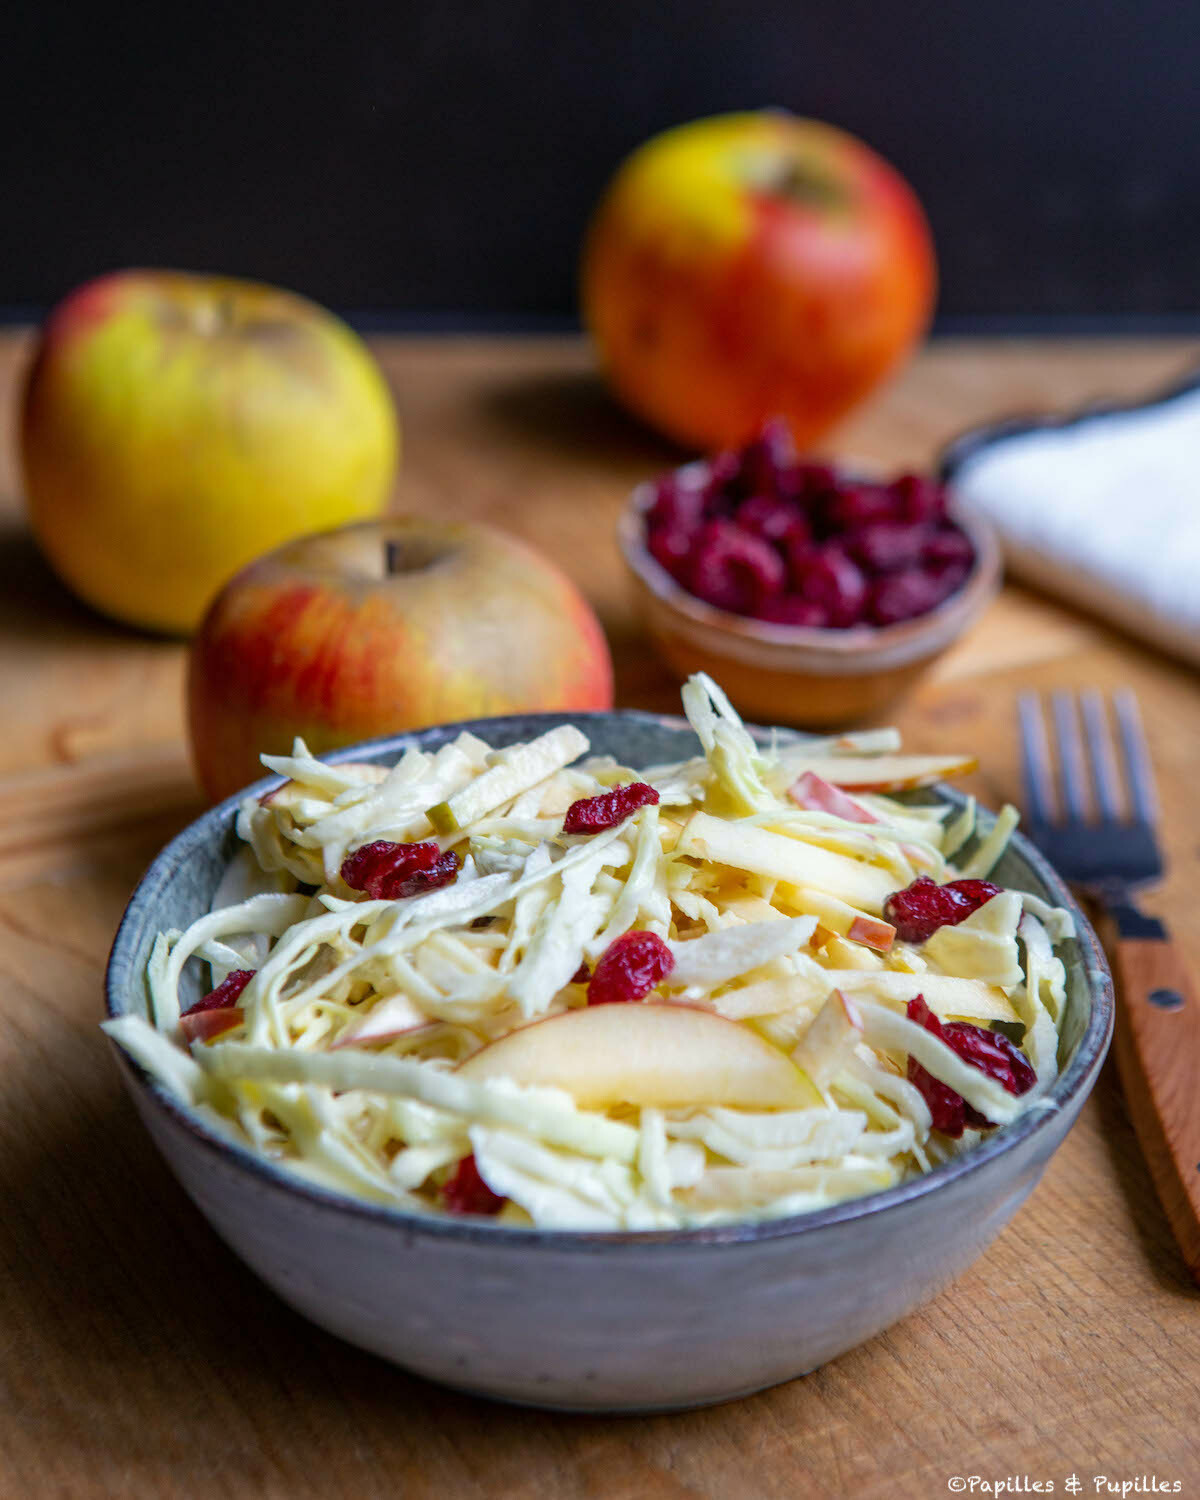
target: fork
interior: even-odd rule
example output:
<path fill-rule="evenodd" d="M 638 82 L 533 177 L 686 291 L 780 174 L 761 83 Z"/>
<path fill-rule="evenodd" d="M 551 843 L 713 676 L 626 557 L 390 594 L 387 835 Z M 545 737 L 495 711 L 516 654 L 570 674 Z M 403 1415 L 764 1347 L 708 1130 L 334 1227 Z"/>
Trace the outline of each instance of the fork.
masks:
<path fill-rule="evenodd" d="M 1155 832 L 1158 811 L 1149 756 L 1133 692 L 1115 692 L 1111 705 L 1125 773 L 1120 772 L 1104 698 L 1097 691 L 1053 694 L 1051 707 L 1059 777 L 1037 694 L 1023 694 L 1018 701 L 1023 760 L 1028 835 L 1066 879 L 1099 906 L 1108 919 L 1110 957 L 1117 977 L 1117 1020 L 1113 1044 L 1129 1112 L 1159 1195 L 1192 1277 L 1200 1283 L 1200 1006 L 1184 962 L 1161 921 L 1138 910 L 1133 892 L 1162 878 L 1163 864 Z"/>

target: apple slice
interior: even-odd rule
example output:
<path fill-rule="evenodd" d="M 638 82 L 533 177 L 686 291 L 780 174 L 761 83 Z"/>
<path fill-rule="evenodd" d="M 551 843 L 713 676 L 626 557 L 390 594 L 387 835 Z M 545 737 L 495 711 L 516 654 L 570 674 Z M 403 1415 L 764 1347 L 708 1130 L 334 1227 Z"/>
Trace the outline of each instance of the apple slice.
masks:
<path fill-rule="evenodd" d="M 487 813 L 509 801 L 575 760 L 590 747 L 587 738 L 575 726 L 563 725 L 525 744 L 516 745 L 496 753 L 489 768 L 447 801 L 436 804 L 428 810 L 427 816 L 437 833 L 448 834 L 468 827 Z"/>
<path fill-rule="evenodd" d="M 885 966 L 885 960 L 877 950 L 873 950 L 862 944 L 854 943 L 839 935 L 832 935 L 824 946 L 824 962 L 831 967 L 857 971 L 882 971 Z"/>
<path fill-rule="evenodd" d="M 870 917 L 864 914 L 856 914 L 844 935 L 848 939 L 880 952 L 888 952 L 895 938 L 895 928 L 882 920 Z"/>
<path fill-rule="evenodd" d="M 945 926 L 934 932 L 924 945 L 924 954 L 940 968 L 955 974 L 1002 986 L 1019 985 L 1023 979 L 1016 936 L 1023 910 L 1021 894 L 1015 891 L 1001 891 L 958 924 Z"/>
<path fill-rule="evenodd" d="M 799 807 L 809 810 L 826 812 L 847 821 L 863 823 L 876 823 L 880 820 L 872 813 L 839 788 L 809 769 L 788 789 L 788 795 Z"/>
<path fill-rule="evenodd" d="M 721 996 L 696 1002 L 731 1020 L 755 1019 L 800 1009 L 809 1015 L 819 999 L 810 989 L 798 986 L 794 976 L 757 981 L 742 987 L 728 990 Z"/>
<path fill-rule="evenodd" d="M 963 1018 L 978 1021 L 1000 1020 L 1019 1023 L 1020 1018 L 1002 989 L 979 980 L 930 973 L 910 974 L 894 970 L 868 971 L 848 969 L 831 970 L 826 975 L 831 986 L 841 990 L 850 998 L 876 999 L 893 1006 L 905 1005 L 918 995 L 923 995 L 928 1006 L 941 1019 Z"/>
<path fill-rule="evenodd" d="M 339 793 L 306 785 L 294 779 L 290 779 L 259 797 L 259 806 L 270 806 L 282 809 L 293 805 L 302 800 L 311 800 L 314 796 L 330 800 Z M 333 768 L 336 772 L 355 773 L 364 785 L 380 784 L 390 774 L 387 767 L 371 763 L 348 762 Z"/>
<path fill-rule="evenodd" d="M 862 1160 L 851 1165 L 839 1167 L 821 1163 L 784 1169 L 711 1166 L 695 1186 L 681 1195 L 679 1200 L 698 1210 L 741 1209 L 770 1204 L 793 1194 L 821 1194 L 829 1198 L 845 1198 L 883 1189 L 895 1184 L 897 1173 L 885 1160 Z"/>
<path fill-rule="evenodd" d="M 341 1034 L 330 1050 L 357 1044 L 381 1042 L 418 1031 L 428 1031 L 440 1023 L 429 1016 L 405 993 L 395 993 L 376 1004 L 359 1024 Z"/>
<path fill-rule="evenodd" d="M 802 775 L 809 774 L 844 790 L 888 793 L 924 787 L 951 776 L 966 774 L 976 769 L 978 763 L 975 757 L 959 755 L 936 756 L 922 755 L 883 754 L 872 756 L 844 755 L 817 758 L 801 763 Z"/>
<path fill-rule="evenodd" d="M 296 780 L 287 780 L 277 787 L 263 794 L 259 799 L 259 806 L 279 812 L 288 810 L 307 797 L 312 795 L 312 791 L 306 791 Z"/>
<path fill-rule="evenodd" d="M 674 967 L 664 982 L 672 988 L 684 988 L 697 985 L 713 989 L 751 970 L 757 969 L 780 957 L 789 955 L 808 944 L 816 927 L 815 916 L 799 916 L 730 926 L 692 939 L 667 943 L 675 959 Z"/>
<path fill-rule="evenodd" d="M 230 1006 L 195 1011 L 180 1017 L 180 1028 L 189 1043 L 199 1041 L 207 1042 L 241 1024 L 244 1018 L 244 1012 L 241 1006 Z"/>
<path fill-rule="evenodd" d="M 824 929 L 880 952 L 888 952 L 895 939 L 895 927 L 879 918 L 873 917 L 849 904 L 824 892 L 805 887 L 792 889 L 786 892 L 786 903 L 816 917 Z"/>
<path fill-rule="evenodd" d="M 476 1081 L 506 1076 L 521 1085 L 565 1089 L 580 1107 L 606 1107 L 621 1103 L 669 1109 L 714 1104 L 750 1108 L 802 1108 L 823 1102 L 803 1072 L 783 1053 L 749 1029 L 706 1010 L 678 1005 L 633 1003 L 569 1011 L 513 1031 L 470 1056 L 457 1070 L 460 1076 Z"/>
<path fill-rule="evenodd" d="M 811 1023 L 794 1055 L 796 1061 L 819 1087 L 827 1087 L 848 1062 L 857 1044 L 863 1039 L 864 1027 L 860 1012 L 851 998 L 835 987 Z"/>
<path fill-rule="evenodd" d="M 692 855 L 799 886 L 815 888 L 858 907 L 872 915 L 880 915 L 885 899 L 896 890 L 896 877 L 885 870 L 840 853 L 753 825 L 731 822 L 699 811 L 690 819 L 676 845 L 675 853 Z"/>

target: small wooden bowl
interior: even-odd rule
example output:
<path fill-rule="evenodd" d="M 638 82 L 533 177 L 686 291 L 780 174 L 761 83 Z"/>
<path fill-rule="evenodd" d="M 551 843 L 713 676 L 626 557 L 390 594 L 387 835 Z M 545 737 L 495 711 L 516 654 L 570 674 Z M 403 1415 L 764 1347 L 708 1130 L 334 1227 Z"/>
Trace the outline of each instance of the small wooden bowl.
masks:
<path fill-rule="evenodd" d="M 654 499 L 653 483 L 638 485 L 618 521 L 618 542 L 634 579 L 647 627 L 662 656 L 681 678 L 702 670 L 714 678 L 747 715 L 771 722 L 823 728 L 851 723 L 884 712 L 908 691 L 930 664 L 953 644 L 986 608 L 998 590 L 1001 574 L 1000 550 L 992 527 L 982 518 L 953 513 L 953 518 L 968 536 L 975 551 L 975 565 L 961 587 L 934 610 L 915 618 L 885 627 L 807 628 L 766 623 L 715 608 L 683 589 L 647 551 L 645 516 Z"/>

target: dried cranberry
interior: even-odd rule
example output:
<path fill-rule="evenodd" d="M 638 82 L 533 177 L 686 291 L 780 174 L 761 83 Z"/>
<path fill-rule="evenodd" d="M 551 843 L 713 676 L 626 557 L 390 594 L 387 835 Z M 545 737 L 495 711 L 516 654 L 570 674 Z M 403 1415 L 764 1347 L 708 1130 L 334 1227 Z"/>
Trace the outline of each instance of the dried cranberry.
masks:
<path fill-rule="evenodd" d="M 883 905 L 883 918 L 896 929 L 897 936 L 904 942 L 923 943 L 937 930 L 947 925 L 957 925 L 1001 891 L 1000 887 L 988 881 L 976 879 L 961 879 L 941 885 L 927 875 L 920 875 L 905 888 L 890 895 Z"/>
<path fill-rule="evenodd" d="M 662 526 L 649 531 L 647 538 L 647 549 L 659 564 L 674 578 L 680 579 L 685 572 L 693 545 L 692 536 L 671 527 Z"/>
<path fill-rule="evenodd" d="M 950 523 L 927 535 L 922 557 L 924 563 L 938 567 L 953 565 L 965 565 L 969 568 L 974 560 L 974 552 L 971 542 L 959 528 Z"/>
<path fill-rule="evenodd" d="M 257 971 L 246 969 L 232 970 L 219 985 L 194 1003 L 182 1012 L 182 1016 L 192 1016 L 208 1011 L 222 1009 L 233 1006 Z"/>
<path fill-rule="evenodd" d="M 675 962 L 671 950 L 661 938 L 649 931 L 635 930 L 627 932 L 613 941 L 600 958 L 588 984 L 588 1001 L 589 1005 L 640 1001 L 672 971 Z"/>
<path fill-rule="evenodd" d="M 496 1215 L 502 1208 L 507 1200 L 493 1192 L 479 1174 L 474 1155 L 470 1154 L 459 1161 L 454 1173 L 441 1187 L 442 1206 L 450 1213 L 459 1214 Z"/>
<path fill-rule="evenodd" d="M 816 462 L 806 461 L 795 464 L 793 471 L 793 477 L 799 488 L 800 497 L 807 501 L 813 501 L 837 489 L 839 482 L 836 470 L 830 465 Z"/>
<path fill-rule="evenodd" d="M 683 483 L 676 474 L 667 474 L 656 482 L 654 500 L 647 513 L 647 524 L 652 529 L 664 527 L 674 531 L 687 532 L 693 530 L 701 523 L 704 503 L 703 486 Z"/>
<path fill-rule="evenodd" d="M 765 422 L 757 435 L 742 450 L 739 483 L 744 493 L 780 497 L 791 496 L 797 492 L 796 455 L 791 431 L 785 419 L 777 417 Z"/>
<path fill-rule="evenodd" d="M 845 478 L 829 465 L 797 460 L 787 421 L 774 417 L 740 450 L 711 455 L 703 470 L 659 478 L 646 517 L 646 545 L 652 556 L 680 584 L 702 600 L 724 611 L 780 623 L 817 628 L 845 628 L 865 621 L 884 627 L 930 612 L 960 587 L 975 560 L 971 542 L 946 515 L 946 491 L 935 479 L 910 473 L 889 484 Z"/>
<path fill-rule="evenodd" d="M 729 521 L 716 520 L 707 522 L 697 538 L 689 562 L 688 584 L 692 593 L 718 608 L 740 614 L 751 614 L 764 600 L 781 591 L 785 575 L 784 564 L 775 549 L 761 539 L 741 530 Z"/>
<path fill-rule="evenodd" d="M 966 1062 L 1000 1083 L 1010 1095 L 1021 1096 L 1036 1084 L 1036 1073 L 1026 1057 L 1006 1035 L 965 1022 L 942 1023 L 919 995 L 908 1002 L 907 1017 L 941 1040 Z M 992 1128 L 993 1123 L 970 1105 L 954 1090 L 934 1077 L 910 1055 L 907 1069 L 909 1081 L 918 1088 L 930 1109 L 934 1128 L 953 1138 L 960 1138 L 967 1123 L 979 1128 Z"/>
<path fill-rule="evenodd" d="M 1019 1096 L 1031 1090 L 1036 1082 L 1036 1074 L 1027 1057 L 1006 1034 L 967 1022 L 957 1021 L 943 1024 L 943 1038 L 961 1058 L 1001 1084 L 1010 1093 Z M 967 1106 L 969 1116 L 978 1112 Z"/>
<path fill-rule="evenodd" d="M 786 536 L 780 545 L 785 559 L 789 587 L 793 588 L 801 570 L 819 549 L 817 543 L 808 535 L 799 531 Z"/>
<path fill-rule="evenodd" d="M 907 1065 L 907 1078 L 919 1091 L 930 1110 L 932 1127 L 956 1140 L 962 1136 L 966 1123 L 966 1104 L 961 1095 L 928 1072 L 923 1066 L 910 1056 Z"/>
<path fill-rule="evenodd" d="M 710 457 L 706 466 L 706 474 L 701 490 L 703 516 L 710 518 L 727 518 L 732 515 L 737 503 L 744 496 L 740 485 L 741 465 L 741 455 L 734 451 L 722 451 Z"/>
<path fill-rule="evenodd" d="M 840 483 L 826 498 L 823 508 L 825 522 L 830 528 L 840 531 L 854 531 L 877 522 L 896 519 L 897 505 L 893 492 L 883 485 L 864 483 Z"/>
<path fill-rule="evenodd" d="M 788 501 L 769 495 L 757 494 L 742 503 L 735 516 L 738 526 L 767 542 L 797 544 L 807 541 L 810 535 L 810 529 L 801 511 Z"/>
<path fill-rule="evenodd" d="M 784 594 L 764 602 L 757 612 L 757 617 L 764 622 L 808 628 L 823 628 L 829 624 L 828 612 L 820 605 L 794 594 Z"/>
<path fill-rule="evenodd" d="M 805 600 L 818 605 L 826 611 L 829 624 L 835 627 L 847 627 L 861 619 L 867 596 L 867 583 L 861 571 L 837 544 L 825 544 L 798 555 L 792 559 L 794 588 Z"/>
<path fill-rule="evenodd" d="M 435 842 L 399 843 L 381 840 L 360 847 L 347 857 L 341 868 L 341 876 L 346 885 L 364 892 L 373 899 L 393 900 L 407 898 L 451 883 L 456 877 L 460 864 L 459 856 L 453 850 L 442 853 Z"/>
<path fill-rule="evenodd" d="M 958 582 L 939 572 L 923 568 L 911 567 L 878 578 L 872 587 L 869 604 L 869 615 L 876 625 L 884 626 L 911 619 L 931 611 L 953 592 Z"/>
<path fill-rule="evenodd" d="M 616 786 L 605 792 L 589 798 L 577 800 L 568 807 L 564 822 L 564 833 L 569 834 L 593 834 L 615 826 L 629 817 L 641 807 L 659 803 L 659 793 L 646 783 L 630 783 Z"/>
<path fill-rule="evenodd" d="M 931 478 L 909 473 L 895 480 L 890 487 L 903 520 L 918 523 L 940 519 L 945 514 L 946 500 L 943 486 Z"/>
<path fill-rule="evenodd" d="M 924 525 L 891 521 L 878 521 L 865 526 L 852 533 L 846 543 L 847 549 L 857 562 L 869 572 L 882 573 L 915 566 L 922 561 L 930 536 L 928 528 Z"/>
<path fill-rule="evenodd" d="M 569 982 L 573 984 L 587 984 L 591 977 L 591 971 L 586 961 L 582 961 Z"/>

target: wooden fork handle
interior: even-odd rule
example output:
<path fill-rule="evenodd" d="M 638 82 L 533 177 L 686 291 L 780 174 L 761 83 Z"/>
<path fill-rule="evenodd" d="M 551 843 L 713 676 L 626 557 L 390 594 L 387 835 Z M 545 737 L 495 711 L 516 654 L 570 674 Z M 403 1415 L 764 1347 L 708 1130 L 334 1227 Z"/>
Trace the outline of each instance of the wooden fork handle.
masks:
<path fill-rule="evenodd" d="M 1161 937 L 1118 937 L 1114 953 L 1117 982 L 1117 1017 L 1114 1046 L 1128 1109 L 1159 1195 L 1192 1277 L 1200 1284 L 1200 1000 L 1179 951 L 1165 934 Z"/>

